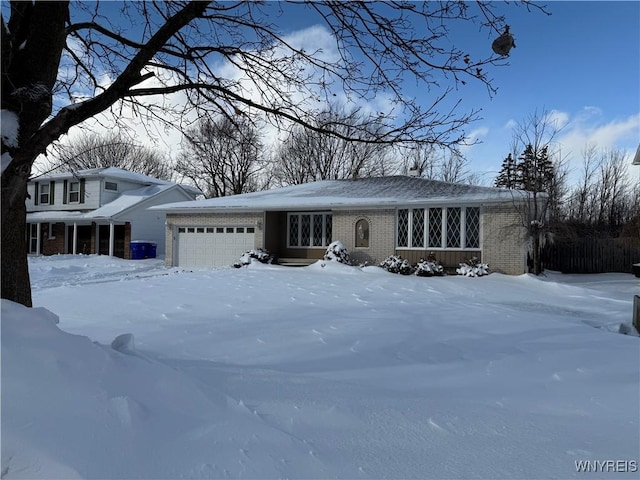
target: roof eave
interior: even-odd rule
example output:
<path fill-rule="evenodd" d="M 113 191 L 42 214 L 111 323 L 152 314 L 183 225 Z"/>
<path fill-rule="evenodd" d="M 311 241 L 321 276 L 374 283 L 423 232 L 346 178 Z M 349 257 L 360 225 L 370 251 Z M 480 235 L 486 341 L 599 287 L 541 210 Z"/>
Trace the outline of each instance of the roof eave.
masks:
<path fill-rule="evenodd" d="M 162 205 L 150 207 L 151 210 L 162 211 L 168 214 L 198 214 L 221 213 L 248 213 L 282 211 L 337 210 L 367 210 L 390 209 L 422 205 L 427 206 L 431 205 L 435 206 L 452 205 L 460 206 L 469 205 L 499 204 L 517 202 L 518 198 L 514 196 L 510 198 L 449 198 L 419 199 L 411 201 L 378 202 L 364 203 L 351 203 L 347 202 L 338 204 L 320 203 L 313 205 L 292 206 L 288 207 L 270 205 L 258 206 L 202 206 L 168 207 L 164 209 Z"/>

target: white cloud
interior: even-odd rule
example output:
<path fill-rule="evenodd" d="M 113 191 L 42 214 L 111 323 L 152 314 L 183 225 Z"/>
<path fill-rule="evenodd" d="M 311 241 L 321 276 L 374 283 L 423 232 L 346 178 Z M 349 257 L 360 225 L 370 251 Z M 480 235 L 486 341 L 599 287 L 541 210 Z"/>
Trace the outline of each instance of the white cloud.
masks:
<path fill-rule="evenodd" d="M 503 127 L 503 129 L 512 131 L 513 130 L 518 127 L 518 123 L 517 121 L 513 119 L 509 119 L 505 124 Z"/>
<path fill-rule="evenodd" d="M 557 110 L 551 110 L 546 116 L 545 120 L 549 122 L 550 125 L 557 129 L 561 129 L 565 127 L 569 123 L 570 119 L 570 115 L 568 113 Z"/>
<path fill-rule="evenodd" d="M 562 129 L 554 140 L 561 149 L 562 156 L 567 158 L 571 172 L 570 183 L 579 174 L 582 158 L 582 152 L 587 144 L 592 144 L 599 148 L 623 150 L 631 161 L 640 141 L 640 113 L 619 118 L 605 119 L 605 110 L 595 106 L 587 106 L 574 113 L 552 110 L 548 118 L 553 121 Z M 465 156 L 471 161 L 472 169 L 480 174 L 485 173 L 489 176 L 495 176 L 500 167 L 500 163 L 509 151 L 510 132 L 519 124 L 516 120 L 509 119 L 502 128 L 484 132 L 485 128 L 470 132 L 468 138 L 481 134 L 483 143 L 466 149 Z M 640 168 L 629 166 L 629 177 L 632 181 L 640 176 Z"/>
<path fill-rule="evenodd" d="M 187 103 L 187 93 L 179 93 L 168 96 L 147 96 L 143 101 L 154 108 L 156 117 L 127 103 L 119 102 L 107 110 L 71 129 L 62 141 L 67 143 L 86 129 L 96 133 L 111 132 L 120 124 L 126 124 L 134 140 L 146 145 L 175 155 L 179 152 L 182 139 L 182 131 L 197 121 L 197 115 L 194 111 L 187 115 L 176 115 Z M 255 102 L 277 107 L 279 100 L 274 91 L 285 86 L 284 79 L 272 78 L 250 77 L 241 69 L 227 60 L 217 65 L 212 65 L 212 70 L 220 77 L 236 83 L 238 91 L 245 97 Z M 326 27 L 312 26 L 301 30 L 291 32 L 283 37 L 283 41 L 295 49 L 300 49 L 327 63 L 339 61 L 336 39 Z M 298 114 L 324 108 L 322 97 L 313 94 L 314 85 L 321 79 L 314 67 L 304 63 L 290 64 L 284 63 L 282 68 L 292 68 L 310 80 L 299 88 L 289 88 L 286 101 L 298 107 Z M 364 112 L 387 112 L 392 108 L 391 101 L 384 94 L 370 102 L 356 102 L 353 106 L 360 106 Z M 268 57 L 276 59 L 292 55 L 292 51 L 280 45 L 261 53 L 262 58 Z M 352 102 L 343 95 L 340 82 L 324 77 L 330 89 L 335 84 L 335 96 L 329 95 L 333 100 L 346 104 Z M 255 119 L 261 118 L 263 114 L 244 105 L 230 105 L 230 110 L 236 108 Z M 171 84 L 171 79 L 160 78 L 160 72 L 156 72 L 158 76 L 150 79 L 140 86 L 149 87 L 160 86 L 162 82 Z M 114 80 L 105 72 L 95 72 L 101 87 L 106 88 Z M 270 143 L 278 139 L 278 129 L 267 125 L 264 139 Z M 88 98 L 89 91 L 77 90 L 77 102 Z M 57 101 L 60 108 L 67 103 Z M 65 72 L 61 70 L 59 76 L 65 77 Z"/>
<path fill-rule="evenodd" d="M 600 148 L 619 148 L 630 151 L 635 150 L 640 139 L 640 113 L 624 118 L 612 120 L 606 123 L 594 123 L 586 121 L 584 117 L 579 116 L 576 120 L 571 122 L 561 134 L 557 140 L 566 150 L 574 155 L 579 155 L 580 151 L 588 144 L 592 144 Z"/>
<path fill-rule="evenodd" d="M 468 132 L 465 136 L 465 142 L 470 145 L 464 145 L 460 147 L 460 150 L 463 155 L 468 158 L 471 151 L 477 143 L 482 141 L 489 133 L 489 128 L 485 127 L 480 127 Z"/>

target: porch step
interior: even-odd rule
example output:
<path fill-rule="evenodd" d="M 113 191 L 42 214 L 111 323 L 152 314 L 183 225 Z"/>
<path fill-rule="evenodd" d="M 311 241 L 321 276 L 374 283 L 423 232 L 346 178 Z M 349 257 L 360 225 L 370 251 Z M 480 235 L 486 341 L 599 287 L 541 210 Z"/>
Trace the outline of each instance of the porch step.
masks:
<path fill-rule="evenodd" d="M 277 265 L 290 266 L 308 266 L 315 262 L 319 259 L 297 258 L 277 258 Z"/>

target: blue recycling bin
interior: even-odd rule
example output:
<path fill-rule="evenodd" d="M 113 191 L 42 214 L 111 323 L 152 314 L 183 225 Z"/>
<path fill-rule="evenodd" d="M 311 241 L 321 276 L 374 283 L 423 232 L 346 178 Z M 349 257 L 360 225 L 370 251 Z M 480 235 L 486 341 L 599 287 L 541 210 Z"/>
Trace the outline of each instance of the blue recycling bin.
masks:
<path fill-rule="evenodd" d="M 156 258 L 157 244 L 153 242 L 143 241 L 130 241 L 130 259 L 135 260 L 139 259 Z"/>

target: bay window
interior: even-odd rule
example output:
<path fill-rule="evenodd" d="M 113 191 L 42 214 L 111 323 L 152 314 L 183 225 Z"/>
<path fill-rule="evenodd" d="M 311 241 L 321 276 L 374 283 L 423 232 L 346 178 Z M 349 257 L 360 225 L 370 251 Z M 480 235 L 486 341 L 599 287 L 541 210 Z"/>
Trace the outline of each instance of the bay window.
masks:
<path fill-rule="evenodd" d="M 397 248 L 416 249 L 480 249 L 480 207 L 437 207 L 435 208 L 407 209 L 399 209 L 397 213 L 397 229 L 396 244 Z"/>

